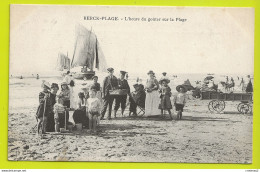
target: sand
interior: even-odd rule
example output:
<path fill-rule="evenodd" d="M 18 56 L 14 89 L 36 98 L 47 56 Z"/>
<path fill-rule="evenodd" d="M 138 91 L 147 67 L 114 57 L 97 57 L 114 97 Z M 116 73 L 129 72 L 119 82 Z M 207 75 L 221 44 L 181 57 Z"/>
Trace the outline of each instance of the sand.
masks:
<path fill-rule="evenodd" d="M 236 107 L 239 102 L 227 102 L 225 112 L 218 114 L 209 112 L 207 106 L 210 101 L 191 98 L 185 106 L 182 120 L 176 120 L 176 112 L 174 112 L 174 120 L 170 121 L 168 114 L 165 119 L 158 117 L 149 118 L 137 117 L 139 118 L 128 117 L 128 111 L 125 112 L 125 116 L 121 117 L 118 111 L 118 118 L 110 120 L 102 120 L 99 127 L 97 135 L 92 135 L 88 130 L 78 131 L 66 135 L 58 134 L 47 134 L 40 137 L 32 128 L 36 125 L 35 114 L 38 103 L 39 83 L 33 84 L 28 81 L 11 82 L 10 89 L 9 117 L 8 156 L 8 160 L 25 161 L 109 161 L 132 162 L 176 162 L 199 163 L 252 163 L 252 114 L 238 114 Z"/>

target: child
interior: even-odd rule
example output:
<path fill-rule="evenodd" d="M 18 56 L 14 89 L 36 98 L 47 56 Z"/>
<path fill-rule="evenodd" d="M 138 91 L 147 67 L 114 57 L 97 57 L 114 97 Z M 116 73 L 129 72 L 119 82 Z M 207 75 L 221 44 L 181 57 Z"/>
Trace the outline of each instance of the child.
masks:
<path fill-rule="evenodd" d="M 57 97 L 57 103 L 55 103 L 54 108 L 54 114 L 55 128 L 55 132 L 59 132 L 60 130 L 60 128 L 64 128 L 65 126 L 65 116 L 66 110 L 65 108 L 67 107 L 63 106 L 63 99 L 61 97 Z M 66 119 L 66 123 L 68 122 Z"/>
<path fill-rule="evenodd" d="M 37 123 L 37 130 L 39 134 L 40 132 L 40 128 L 43 130 L 41 131 L 43 134 L 46 132 L 47 124 L 47 119 L 50 115 L 52 108 L 50 97 L 50 84 L 48 82 L 44 81 L 43 81 L 42 85 L 43 91 L 39 93 L 39 105 L 36 113 L 38 125 Z"/>
<path fill-rule="evenodd" d="M 70 90 L 66 82 L 62 82 L 61 85 L 61 91 L 59 95 L 59 96 L 62 100 L 63 104 L 67 109 L 66 112 L 67 110 L 67 114 L 69 114 L 70 102 Z M 67 120 L 69 120 L 69 115 L 66 116 Z"/>
<path fill-rule="evenodd" d="M 101 107 L 101 103 L 99 99 L 96 96 L 96 92 L 97 92 L 95 88 L 96 87 L 91 87 L 89 93 L 89 98 L 87 100 L 86 104 L 86 108 L 88 113 L 89 119 L 89 127 L 90 131 L 94 130 L 94 133 L 98 132 L 97 131 L 96 129 L 98 117 L 100 114 Z"/>
<path fill-rule="evenodd" d="M 186 88 L 184 86 L 180 85 L 176 87 L 176 89 L 178 92 L 179 93 L 175 96 L 174 100 L 174 104 L 177 112 L 177 119 L 181 119 L 182 117 L 183 108 L 184 108 L 186 101 L 186 96 L 185 91 L 186 93 Z"/>
<path fill-rule="evenodd" d="M 168 80 L 166 79 L 161 79 L 159 83 L 161 84 L 161 88 L 159 89 L 160 95 L 161 100 L 159 105 L 159 109 L 161 109 L 161 114 L 163 117 L 163 111 L 166 110 L 167 110 L 170 116 L 171 121 L 173 118 L 171 112 L 172 106 L 170 98 L 171 96 L 171 89 L 168 85 Z"/>

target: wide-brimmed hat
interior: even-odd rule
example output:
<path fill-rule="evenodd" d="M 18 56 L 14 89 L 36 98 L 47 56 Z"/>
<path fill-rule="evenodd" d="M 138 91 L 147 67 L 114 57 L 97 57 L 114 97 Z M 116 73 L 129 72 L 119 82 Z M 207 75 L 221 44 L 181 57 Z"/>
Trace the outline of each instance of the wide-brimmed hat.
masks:
<path fill-rule="evenodd" d="M 57 83 L 52 83 L 51 88 L 55 88 L 59 89 L 59 87 Z"/>
<path fill-rule="evenodd" d="M 124 75 L 128 72 L 125 71 L 120 71 L 121 74 Z"/>
<path fill-rule="evenodd" d="M 165 72 L 161 73 L 164 74 L 168 74 Z"/>
<path fill-rule="evenodd" d="M 98 75 L 97 77 L 96 75 L 92 77 L 92 80 L 96 78 L 98 79 Z"/>
<path fill-rule="evenodd" d="M 114 69 L 110 67 L 111 68 L 109 68 L 106 70 L 110 72 L 114 71 Z"/>
<path fill-rule="evenodd" d="M 187 91 L 186 87 L 182 85 L 178 85 L 176 88 L 177 91 L 180 92 L 180 88 L 183 88 L 185 93 L 186 91 L 187 93 Z"/>
<path fill-rule="evenodd" d="M 42 87 L 46 86 L 49 90 L 51 88 L 51 84 L 50 86 L 49 82 L 45 81 L 42 82 Z"/>
<path fill-rule="evenodd" d="M 159 80 L 159 84 L 163 84 L 161 83 L 165 81 L 167 84 L 170 83 L 170 80 L 165 78 L 163 78 Z"/>
<path fill-rule="evenodd" d="M 155 73 L 151 70 L 147 73 L 148 75 L 151 74 L 155 75 Z"/>
<path fill-rule="evenodd" d="M 133 86 L 134 88 L 139 87 L 139 84 L 137 83 L 136 82 Z"/>

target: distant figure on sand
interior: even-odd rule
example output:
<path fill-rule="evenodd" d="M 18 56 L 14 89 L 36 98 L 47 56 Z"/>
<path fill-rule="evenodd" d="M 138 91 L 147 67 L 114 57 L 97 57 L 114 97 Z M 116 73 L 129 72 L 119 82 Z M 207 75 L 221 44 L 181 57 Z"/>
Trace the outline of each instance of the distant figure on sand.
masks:
<path fill-rule="evenodd" d="M 187 100 L 186 96 L 185 91 L 186 93 L 186 88 L 184 86 L 180 85 L 176 87 L 176 89 L 178 92 L 176 96 L 175 94 L 174 101 L 175 108 L 177 112 L 177 119 L 181 119 L 182 117 L 182 115 L 183 109 L 186 103 L 186 98 Z"/>
<path fill-rule="evenodd" d="M 171 88 L 168 85 L 168 81 L 167 79 L 163 79 L 159 81 L 159 82 L 161 86 L 159 90 L 160 96 L 160 98 L 161 100 L 158 108 L 161 109 L 161 114 L 163 118 L 164 116 L 164 110 L 167 110 L 170 116 L 171 121 L 173 119 L 171 111 L 172 107 L 171 101 L 170 98 L 172 94 L 171 92 Z"/>
<path fill-rule="evenodd" d="M 146 92 L 145 109 L 145 115 L 148 116 L 155 115 L 159 115 L 160 113 L 160 109 L 159 111 L 158 106 L 160 102 L 159 94 L 158 90 L 159 88 L 159 84 L 157 80 L 155 78 L 155 74 L 152 70 L 147 73 L 149 77 L 149 78 L 146 83 L 146 87 L 145 87 L 147 94 Z"/>
<path fill-rule="evenodd" d="M 37 74 L 36 77 L 36 79 L 39 79 L 39 74 Z"/>
<path fill-rule="evenodd" d="M 166 76 L 167 74 L 168 73 L 164 72 L 162 74 L 163 76 L 159 79 L 161 80 L 165 80 L 163 79 L 167 80 L 168 83 L 170 83 L 170 79 Z"/>
<path fill-rule="evenodd" d="M 253 87 L 252 82 L 249 74 L 247 77 L 247 81 L 246 92 L 249 93 L 253 92 Z"/>
<path fill-rule="evenodd" d="M 114 112 L 114 116 L 116 119 L 116 114 L 120 106 L 121 106 L 121 113 L 122 117 L 125 110 L 126 106 L 127 95 L 118 95 L 117 97 L 116 95 L 115 102 Z M 124 71 L 120 71 L 120 78 L 118 80 L 118 89 L 122 89 L 127 90 L 128 94 L 130 94 L 130 88 L 128 84 L 128 82 L 125 78 L 126 72 Z"/>
<path fill-rule="evenodd" d="M 112 95 L 110 95 L 109 91 L 116 89 L 117 89 L 118 85 L 118 81 L 116 77 L 112 74 L 114 74 L 114 70 L 113 68 L 109 68 L 107 69 L 108 73 L 108 76 L 105 77 L 103 82 L 102 89 L 102 94 L 104 102 L 101 112 L 101 120 L 103 120 L 108 106 L 109 106 L 109 110 L 108 119 L 109 120 L 111 119 L 111 115 L 113 102 L 115 97 Z"/>
<path fill-rule="evenodd" d="M 20 79 L 23 79 L 23 76 L 21 74 Z"/>

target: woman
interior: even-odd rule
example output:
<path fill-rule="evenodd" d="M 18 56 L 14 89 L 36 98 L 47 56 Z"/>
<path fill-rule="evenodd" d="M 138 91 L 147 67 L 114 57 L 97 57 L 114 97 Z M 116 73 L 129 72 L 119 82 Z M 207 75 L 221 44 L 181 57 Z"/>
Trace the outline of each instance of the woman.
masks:
<path fill-rule="evenodd" d="M 88 126 L 89 121 L 88 120 L 86 113 L 86 103 L 85 96 L 83 92 L 80 92 L 78 95 L 77 107 L 73 114 L 73 119 L 75 123 L 75 124 L 80 123 L 82 123 L 82 126 L 87 128 Z"/>
<path fill-rule="evenodd" d="M 157 80 L 155 78 L 155 73 L 152 71 L 150 71 L 148 72 L 149 78 L 146 83 L 146 87 L 145 87 L 147 94 L 146 92 L 145 107 L 145 114 L 146 116 L 155 115 L 159 115 L 160 113 L 160 109 L 159 111 L 158 106 L 160 102 L 159 94 L 158 90 L 159 88 L 159 84 Z"/>

